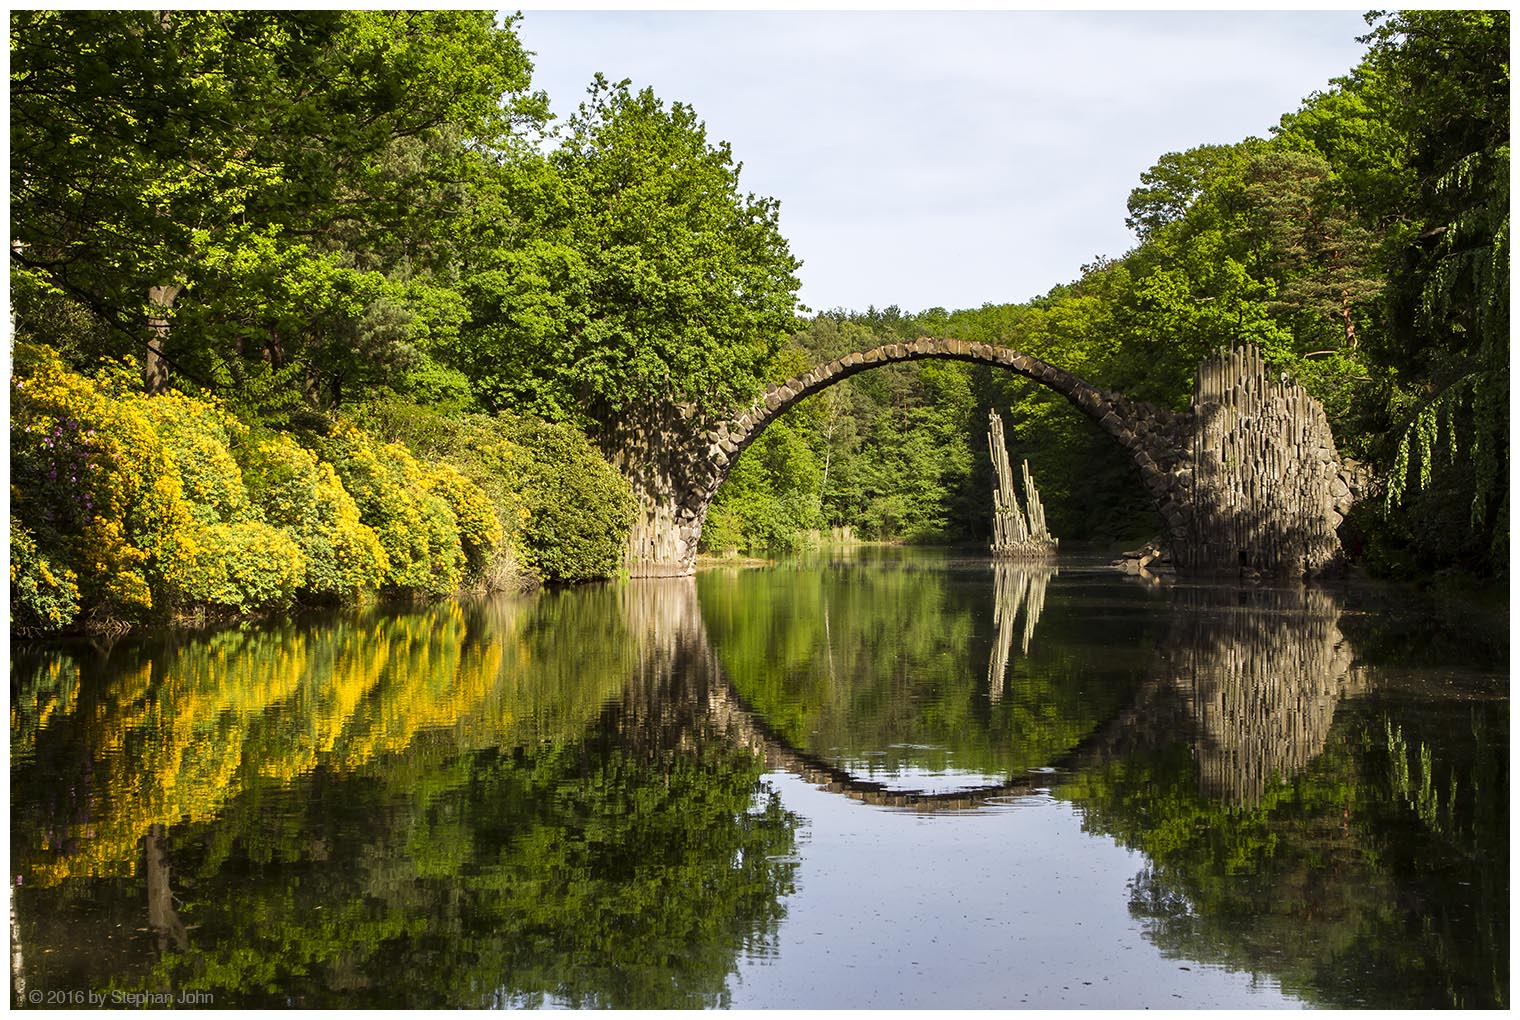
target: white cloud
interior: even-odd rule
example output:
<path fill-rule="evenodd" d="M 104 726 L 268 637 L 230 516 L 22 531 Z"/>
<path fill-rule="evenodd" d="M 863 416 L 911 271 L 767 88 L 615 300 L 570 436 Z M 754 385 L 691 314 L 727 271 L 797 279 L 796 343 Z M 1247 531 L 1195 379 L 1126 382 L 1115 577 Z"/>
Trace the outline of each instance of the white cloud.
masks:
<path fill-rule="evenodd" d="M 891 13 L 527 12 L 518 29 L 535 56 L 535 78 L 561 116 L 573 111 L 595 71 L 651 87 L 663 100 L 687 102 L 744 165 L 743 187 L 781 200 L 781 227 L 804 262 L 802 299 L 812 307 L 959 307 L 1024 300 L 1074 278 L 1093 255 L 1121 255 L 1133 241 L 1123 224 L 1125 199 L 1141 173 L 1166 151 L 1266 134 L 1277 118 L 1360 59 L 1361 16 L 1348 12 L 1254 13 Z"/>

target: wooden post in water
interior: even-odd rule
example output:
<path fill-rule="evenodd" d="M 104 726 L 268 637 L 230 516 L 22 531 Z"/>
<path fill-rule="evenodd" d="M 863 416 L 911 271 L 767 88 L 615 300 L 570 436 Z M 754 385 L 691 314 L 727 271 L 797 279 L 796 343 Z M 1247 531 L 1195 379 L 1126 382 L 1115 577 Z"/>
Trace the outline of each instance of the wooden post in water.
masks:
<path fill-rule="evenodd" d="M 1023 463 L 1024 508 L 1020 507 L 1014 488 L 1014 478 L 1005 445 L 1004 430 L 1000 415 L 994 409 L 989 411 L 989 449 L 997 482 L 994 492 L 994 529 L 992 549 L 994 556 L 1001 559 L 1044 559 L 1054 554 L 1058 542 L 1048 531 L 1042 502 L 1034 485 L 1027 461 Z"/>

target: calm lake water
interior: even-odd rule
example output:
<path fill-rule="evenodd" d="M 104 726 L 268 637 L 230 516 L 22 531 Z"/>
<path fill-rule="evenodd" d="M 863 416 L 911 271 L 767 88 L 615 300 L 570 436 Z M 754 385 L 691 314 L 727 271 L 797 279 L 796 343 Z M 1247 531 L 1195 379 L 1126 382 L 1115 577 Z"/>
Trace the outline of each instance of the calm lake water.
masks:
<path fill-rule="evenodd" d="M 1077 560 L 1024 569 L 941 553 L 859 550 L 757 570 L 708 570 L 693 580 L 641 581 L 407 611 L 369 611 L 103 648 L 11 649 L 12 1003 L 64 1007 L 170 1002 L 213 1007 L 1480 1007 L 1509 1005 L 1508 617 L 1378 589 L 1149 585 Z"/>

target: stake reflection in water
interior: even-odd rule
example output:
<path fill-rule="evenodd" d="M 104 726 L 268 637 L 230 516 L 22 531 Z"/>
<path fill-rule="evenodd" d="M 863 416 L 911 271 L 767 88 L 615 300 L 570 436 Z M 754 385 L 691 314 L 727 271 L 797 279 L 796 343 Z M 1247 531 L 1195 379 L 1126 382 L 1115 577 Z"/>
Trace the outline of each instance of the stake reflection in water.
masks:
<path fill-rule="evenodd" d="M 988 672 L 988 694 L 993 705 L 1000 701 L 1004 693 L 1007 669 L 1019 612 L 1023 609 L 1023 625 L 1020 651 L 1027 656 L 1034 631 L 1044 607 L 1047 584 L 1059 572 L 1054 566 L 1036 562 L 1013 563 L 993 562 L 995 639 Z"/>

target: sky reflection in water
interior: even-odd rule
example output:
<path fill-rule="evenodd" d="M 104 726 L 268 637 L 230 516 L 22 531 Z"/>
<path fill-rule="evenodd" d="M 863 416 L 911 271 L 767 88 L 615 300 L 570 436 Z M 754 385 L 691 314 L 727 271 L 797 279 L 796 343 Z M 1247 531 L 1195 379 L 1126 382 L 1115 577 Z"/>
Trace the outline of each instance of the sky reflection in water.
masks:
<path fill-rule="evenodd" d="M 1495 1005 L 1508 997 L 1507 636 L 1489 637 L 1469 614 L 1344 592 L 1182 586 L 1158 591 L 1078 564 L 1016 575 L 980 560 L 898 552 L 866 563 L 833 561 L 542 594 L 532 599 L 331 618 L 111 649 L 13 653 L 12 838 L 23 988 L 205 989 L 223 1006 L 1090 1006 Z"/>

